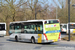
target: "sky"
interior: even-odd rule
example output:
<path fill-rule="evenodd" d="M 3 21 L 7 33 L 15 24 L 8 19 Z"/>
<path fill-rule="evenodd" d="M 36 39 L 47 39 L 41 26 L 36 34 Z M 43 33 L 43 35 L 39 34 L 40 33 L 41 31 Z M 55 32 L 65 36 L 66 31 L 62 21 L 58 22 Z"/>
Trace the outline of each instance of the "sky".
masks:
<path fill-rule="evenodd" d="M 62 7 L 60 3 L 57 1 L 59 0 L 55 0 L 55 2 L 52 0 L 48 0 L 49 2 L 50 5 L 51 3 L 54 7 L 59 6 L 62 10 Z M 20 0 L 16 0 L 16 4 L 18 1 Z M 43 0 L 38 0 L 41 1 Z M 60 0 L 63 1 L 65 0 Z M 55 5 L 55 3 L 56 3 L 56 4 Z"/>
<path fill-rule="evenodd" d="M 58 0 L 55 0 L 55 2 L 53 0 L 49 0 L 50 4 L 52 4 L 54 7 L 59 6 L 60 8 L 62 8 L 59 2 L 58 2 Z M 55 4 L 56 3 L 56 4 Z"/>

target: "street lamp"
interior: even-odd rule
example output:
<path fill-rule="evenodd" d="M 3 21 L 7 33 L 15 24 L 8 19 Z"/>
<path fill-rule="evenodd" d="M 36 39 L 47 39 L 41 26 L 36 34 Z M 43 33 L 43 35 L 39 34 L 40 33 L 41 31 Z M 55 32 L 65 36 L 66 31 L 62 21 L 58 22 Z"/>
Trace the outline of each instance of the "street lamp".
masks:
<path fill-rule="evenodd" d="M 68 35 L 69 33 L 68 37 L 68 41 L 70 41 L 70 0 L 68 0 Z"/>

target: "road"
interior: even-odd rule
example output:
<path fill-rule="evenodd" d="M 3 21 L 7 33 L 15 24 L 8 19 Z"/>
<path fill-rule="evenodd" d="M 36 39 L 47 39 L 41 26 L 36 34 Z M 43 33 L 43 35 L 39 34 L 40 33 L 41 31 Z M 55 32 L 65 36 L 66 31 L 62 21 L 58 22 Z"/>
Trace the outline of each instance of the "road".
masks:
<path fill-rule="evenodd" d="M 62 49 L 67 50 L 75 50 L 75 43 L 73 42 L 68 42 L 64 41 L 66 42 L 62 41 L 49 44 L 33 44 L 29 42 L 19 42 L 11 41 L 10 42 L 9 37 L 0 37 L 0 50 L 56 50 L 54 49 L 59 50 L 64 50 Z"/>

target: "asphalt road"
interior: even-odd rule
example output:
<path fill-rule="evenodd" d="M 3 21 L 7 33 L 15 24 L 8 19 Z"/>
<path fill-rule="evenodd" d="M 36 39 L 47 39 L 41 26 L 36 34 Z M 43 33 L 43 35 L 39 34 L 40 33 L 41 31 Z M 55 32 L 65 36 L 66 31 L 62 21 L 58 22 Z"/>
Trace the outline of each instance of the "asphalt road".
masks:
<path fill-rule="evenodd" d="M 67 50 L 75 50 L 75 43 L 73 42 L 67 42 L 61 41 L 49 44 L 50 43 L 46 44 L 33 44 L 29 42 L 16 42 L 12 40 L 11 42 L 9 39 L 9 37 L 0 37 L 0 50 L 64 50 L 62 49 Z"/>

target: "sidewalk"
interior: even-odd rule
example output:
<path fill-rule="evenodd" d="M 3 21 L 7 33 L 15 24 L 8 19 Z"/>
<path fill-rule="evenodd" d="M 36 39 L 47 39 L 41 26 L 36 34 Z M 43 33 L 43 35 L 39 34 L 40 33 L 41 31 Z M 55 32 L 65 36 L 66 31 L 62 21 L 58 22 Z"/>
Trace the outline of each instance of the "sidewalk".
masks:
<path fill-rule="evenodd" d="M 58 42 L 70 44 L 75 44 L 75 41 L 70 41 L 62 40 Z"/>
<path fill-rule="evenodd" d="M 3 36 L 6 37 L 10 37 L 8 36 Z"/>

